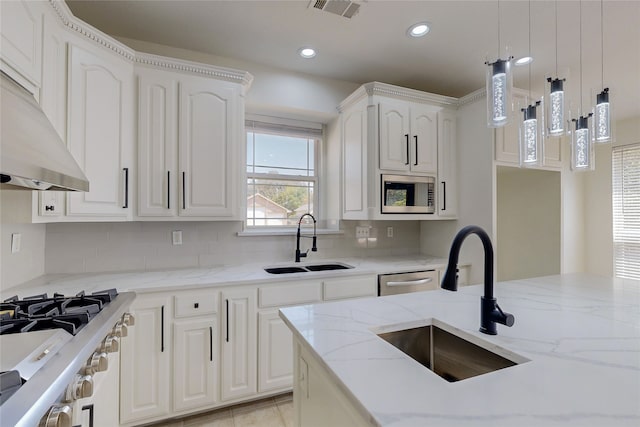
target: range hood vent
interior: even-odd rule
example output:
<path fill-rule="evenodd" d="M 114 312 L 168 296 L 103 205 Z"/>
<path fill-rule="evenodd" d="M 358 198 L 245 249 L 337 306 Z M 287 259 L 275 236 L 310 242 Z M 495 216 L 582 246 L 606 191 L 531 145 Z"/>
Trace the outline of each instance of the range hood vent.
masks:
<path fill-rule="evenodd" d="M 2 189 L 23 189 L 73 191 L 89 191 L 89 183 L 85 175 L 44 113 L 30 92 L 25 89 L 4 73 L 0 72 L 1 87 L 0 98 L 1 107 L 0 114 L 0 181 Z"/>
<path fill-rule="evenodd" d="M 358 13 L 360 6 L 358 3 L 348 0 L 312 0 L 310 6 L 312 8 L 324 11 L 330 13 L 342 16 L 350 19 Z"/>

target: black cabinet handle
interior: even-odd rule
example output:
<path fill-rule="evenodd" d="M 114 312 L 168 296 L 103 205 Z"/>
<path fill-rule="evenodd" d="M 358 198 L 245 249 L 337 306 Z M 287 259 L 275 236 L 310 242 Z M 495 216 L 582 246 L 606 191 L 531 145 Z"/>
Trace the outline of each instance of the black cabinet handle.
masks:
<path fill-rule="evenodd" d="M 124 174 L 125 190 L 124 199 L 124 203 L 122 207 L 124 209 L 128 208 L 129 190 L 129 168 L 123 168 Z"/>
<path fill-rule="evenodd" d="M 442 181 L 443 189 L 443 208 L 442 206 L 441 210 L 446 210 L 446 182 L 444 181 Z"/>
<path fill-rule="evenodd" d="M 186 174 L 183 170 L 182 175 L 182 196 L 183 206 L 183 210 L 186 209 Z"/>
<path fill-rule="evenodd" d="M 167 171 L 167 209 L 170 209 L 170 188 L 171 184 L 170 175 L 170 171 Z"/>
<path fill-rule="evenodd" d="M 415 143 L 415 161 L 414 165 L 417 166 L 418 164 L 418 136 L 416 135 L 414 135 Z"/>
<path fill-rule="evenodd" d="M 161 306 L 161 352 L 164 352 L 164 306 L 165 305 Z"/>
<path fill-rule="evenodd" d="M 209 327 L 210 341 L 210 361 L 213 361 L 213 327 L 211 326 Z"/>
<path fill-rule="evenodd" d="M 410 157 L 409 138 L 409 134 L 405 134 L 406 142 L 406 153 L 407 157 L 405 165 L 409 165 L 410 163 Z"/>
<path fill-rule="evenodd" d="M 93 427 L 94 425 L 94 405 L 92 404 L 88 404 L 90 405 L 85 405 L 81 407 L 82 411 L 88 410 L 89 412 L 89 427 Z"/>
<path fill-rule="evenodd" d="M 227 299 L 225 300 L 226 306 L 226 342 L 229 342 L 229 300 Z"/>

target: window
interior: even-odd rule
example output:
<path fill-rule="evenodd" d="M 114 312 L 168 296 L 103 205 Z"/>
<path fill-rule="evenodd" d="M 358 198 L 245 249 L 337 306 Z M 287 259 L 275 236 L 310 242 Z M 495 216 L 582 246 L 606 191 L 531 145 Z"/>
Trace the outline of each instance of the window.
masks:
<path fill-rule="evenodd" d="M 613 148 L 613 163 L 612 167 L 613 183 L 613 228 L 614 250 L 614 276 L 622 278 L 640 279 L 640 143 L 627 146 Z"/>
<path fill-rule="evenodd" d="M 301 215 L 308 212 L 314 215 L 317 208 L 318 192 L 318 155 L 322 132 L 321 124 L 308 128 L 283 124 L 281 120 L 275 123 L 252 120 L 246 120 L 247 153 L 247 227 L 262 227 L 273 226 L 277 227 L 296 226 Z"/>

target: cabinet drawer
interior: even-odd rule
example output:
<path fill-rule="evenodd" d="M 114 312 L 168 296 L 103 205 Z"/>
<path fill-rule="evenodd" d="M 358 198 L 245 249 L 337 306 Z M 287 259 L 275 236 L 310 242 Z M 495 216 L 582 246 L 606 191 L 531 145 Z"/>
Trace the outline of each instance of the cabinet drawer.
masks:
<path fill-rule="evenodd" d="M 217 302 L 218 298 L 217 293 L 212 291 L 207 292 L 199 291 L 194 292 L 185 292 L 174 296 L 175 310 L 175 318 L 191 317 L 214 313 L 217 311 Z"/>
<path fill-rule="evenodd" d="M 323 282 L 323 286 L 324 300 L 335 300 L 359 297 L 368 296 L 377 296 L 377 285 L 375 276 L 367 276 L 365 277 L 359 277 L 327 280 Z"/>
<path fill-rule="evenodd" d="M 310 303 L 322 301 L 321 282 L 311 282 L 309 283 L 282 285 L 259 288 L 259 308 L 274 307 L 278 307 L 290 305 Z"/>

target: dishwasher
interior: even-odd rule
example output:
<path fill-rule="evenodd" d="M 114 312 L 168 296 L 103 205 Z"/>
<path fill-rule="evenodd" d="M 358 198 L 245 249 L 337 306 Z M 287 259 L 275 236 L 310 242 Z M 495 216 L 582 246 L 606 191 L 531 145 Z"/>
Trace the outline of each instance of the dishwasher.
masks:
<path fill-rule="evenodd" d="M 439 286 L 439 270 L 424 270 L 420 271 L 378 275 L 378 296 L 382 296 L 422 291 L 431 290 L 436 290 Z"/>

